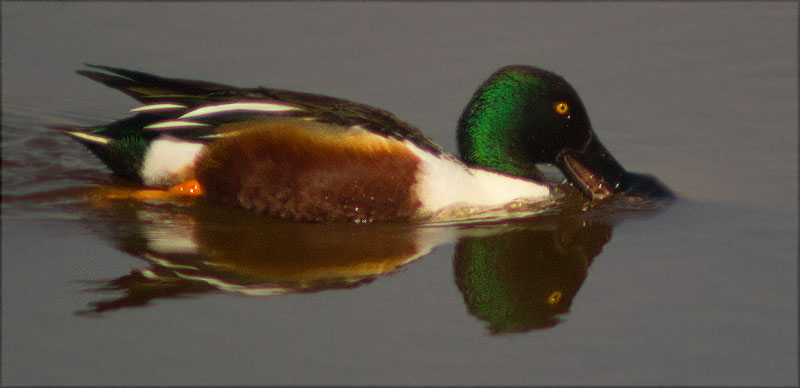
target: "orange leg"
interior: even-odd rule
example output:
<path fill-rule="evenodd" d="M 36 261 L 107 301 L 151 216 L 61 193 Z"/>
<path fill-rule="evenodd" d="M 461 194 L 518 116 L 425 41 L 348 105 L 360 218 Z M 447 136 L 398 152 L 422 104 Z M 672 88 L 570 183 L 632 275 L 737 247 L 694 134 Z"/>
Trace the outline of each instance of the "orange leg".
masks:
<path fill-rule="evenodd" d="M 153 199 L 160 200 L 166 200 L 183 197 L 192 197 L 201 196 L 203 192 L 198 181 L 194 179 L 192 179 L 174 186 L 166 190 L 148 189 L 137 190 L 131 193 L 131 198 L 139 200 L 149 200 Z"/>
<path fill-rule="evenodd" d="M 97 200 L 121 200 L 130 199 L 142 201 L 155 200 L 169 200 L 179 198 L 202 196 L 203 191 L 198 181 L 193 178 L 165 190 L 159 189 L 119 188 L 109 187 L 100 189 L 92 196 Z"/>
<path fill-rule="evenodd" d="M 203 191 L 199 183 L 196 179 L 191 179 L 174 186 L 166 191 L 173 196 L 202 196 Z"/>

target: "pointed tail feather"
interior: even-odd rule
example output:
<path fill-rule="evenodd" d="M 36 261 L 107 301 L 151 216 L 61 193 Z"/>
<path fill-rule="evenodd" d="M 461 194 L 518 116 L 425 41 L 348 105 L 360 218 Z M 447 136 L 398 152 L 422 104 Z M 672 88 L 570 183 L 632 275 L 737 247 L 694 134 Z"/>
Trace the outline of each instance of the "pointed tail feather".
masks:
<path fill-rule="evenodd" d="M 111 139 L 108 137 L 94 133 L 100 127 L 78 127 L 78 128 L 66 126 L 46 125 L 44 127 L 58 132 L 68 136 L 85 145 L 107 145 Z"/>
<path fill-rule="evenodd" d="M 206 97 L 211 94 L 236 88 L 221 84 L 192 80 L 165 78 L 146 73 L 118 68 L 91 64 L 84 64 L 90 69 L 77 70 L 76 73 L 120 91 L 142 102 L 150 103 L 162 101 L 195 101 Z"/>
<path fill-rule="evenodd" d="M 138 172 L 143 160 L 149 139 L 141 137 L 121 136 L 119 132 L 111 136 L 107 132 L 108 127 L 101 126 L 93 127 L 74 127 L 47 125 L 46 128 L 58 131 L 82 144 L 112 171 L 119 176 L 134 181 L 141 182 L 141 177 Z"/>

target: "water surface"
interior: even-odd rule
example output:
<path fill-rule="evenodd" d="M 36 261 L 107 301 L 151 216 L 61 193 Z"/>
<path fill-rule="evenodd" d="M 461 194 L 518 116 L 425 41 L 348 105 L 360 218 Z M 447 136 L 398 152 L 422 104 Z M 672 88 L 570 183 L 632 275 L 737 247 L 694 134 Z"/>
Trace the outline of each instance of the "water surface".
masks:
<path fill-rule="evenodd" d="M 3 3 L 2 284 L 2 384 L 99 384 L 408 384 L 797 385 L 797 5 L 789 3 L 749 4 L 576 3 L 488 4 L 293 4 Z M 123 117 L 134 101 L 72 73 L 84 62 L 121 66 L 176 77 L 204 79 L 244 86 L 261 85 L 328 94 L 382 107 L 413 123 L 451 152 L 456 118 L 478 84 L 499 66 L 515 63 L 543 66 L 565 76 L 581 94 L 599 137 L 628 169 L 656 174 L 682 197 L 670 207 L 653 211 L 606 212 L 571 209 L 537 218 L 463 228 L 447 227 L 295 225 L 204 204 L 101 202 L 85 199 L 95 188 L 120 184 L 81 146 L 42 127 L 48 124 L 92 125 Z"/>

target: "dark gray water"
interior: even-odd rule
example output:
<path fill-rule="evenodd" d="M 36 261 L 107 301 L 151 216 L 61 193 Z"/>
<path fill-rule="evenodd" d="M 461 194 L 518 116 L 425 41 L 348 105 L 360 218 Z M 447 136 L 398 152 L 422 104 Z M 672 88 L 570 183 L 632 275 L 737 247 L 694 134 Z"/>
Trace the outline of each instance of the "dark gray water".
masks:
<path fill-rule="evenodd" d="M 2 283 L 2 383 L 6 385 L 93 384 L 400 384 L 797 385 L 798 130 L 797 5 L 792 3 L 410 4 L 236 3 L 232 4 L 2 3 L 3 154 Z M 88 191 L 113 181 L 99 162 L 69 139 L 53 136 L 41 124 L 96 124 L 121 117 L 135 104 L 127 97 L 74 74 L 83 61 L 246 86 L 262 85 L 328 94 L 380 106 L 413 123 L 452 152 L 456 119 L 477 85 L 499 66 L 515 63 L 543 66 L 565 76 L 581 94 L 599 137 L 628 169 L 656 174 L 682 197 L 664 210 L 591 219 L 579 213 L 463 230 L 394 227 L 363 229 L 297 226 L 236 214 L 221 223 L 220 208 L 173 204 L 104 204 L 85 200 Z M 201 259 L 174 254 L 155 257 L 149 243 L 166 241 L 161 251 L 190 240 L 205 253 Z M 271 263 L 249 260 L 267 247 L 284 247 Z M 297 261 L 318 254 L 312 273 Z M 494 246 L 494 256 L 477 254 Z"/>

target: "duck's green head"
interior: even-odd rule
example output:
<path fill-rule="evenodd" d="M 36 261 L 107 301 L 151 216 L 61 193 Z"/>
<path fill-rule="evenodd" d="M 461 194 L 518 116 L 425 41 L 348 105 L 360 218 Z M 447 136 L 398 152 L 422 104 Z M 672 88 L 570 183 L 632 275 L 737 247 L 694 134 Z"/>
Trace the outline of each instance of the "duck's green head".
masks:
<path fill-rule="evenodd" d="M 578 94 L 565 79 L 552 72 L 530 66 L 515 65 L 501 68 L 486 80 L 475 93 L 459 119 L 457 138 L 460 157 L 466 164 L 528 179 L 541 179 L 541 174 L 536 167 L 536 163 L 549 163 L 558 167 L 571 183 L 592 199 L 600 199 L 619 193 L 652 198 L 671 197 L 672 193 L 654 178 L 626 172 L 599 141 L 593 131 L 588 115 Z"/>

